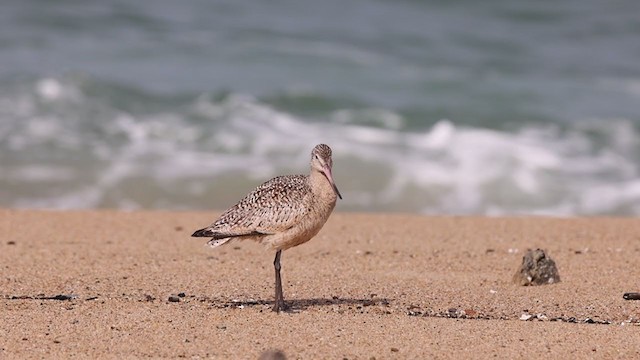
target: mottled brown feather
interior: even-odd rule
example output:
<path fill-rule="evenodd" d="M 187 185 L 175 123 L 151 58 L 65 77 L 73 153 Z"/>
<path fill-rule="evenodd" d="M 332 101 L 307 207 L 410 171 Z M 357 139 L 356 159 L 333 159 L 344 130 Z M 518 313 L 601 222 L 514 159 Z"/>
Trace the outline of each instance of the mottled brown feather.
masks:
<path fill-rule="evenodd" d="M 192 236 L 213 238 L 207 243 L 212 246 L 220 246 L 233 239 L 250 239 L 264 243 L 274 249 L 286 249 L 308 241 L 321 229 L 332 211 L 339 193 L 336 187 L 330 182 L 332 161 L 330 147 L 321 143 L 315 147 L 311 154 L 311 171 L 309 175 L 291 175 L 275 177 L 259 186 L 232 207 L 224 212 L 214 223 L 207 227 L 196 231 Z"/>
<path fill-rule="evenodd" d="M 311 193 L 308 182 L 308 176 L 302 175 L 289 175 L 276 177 L 260 185 L 232 207 L 223 213 L 208 229 L 215 233 L 224 234 L 228 236 L 240 236 L 254 233 L 273 234 L 290 228 L 300 221 L 301 217 L 304 216 L 312 202 Z"/>

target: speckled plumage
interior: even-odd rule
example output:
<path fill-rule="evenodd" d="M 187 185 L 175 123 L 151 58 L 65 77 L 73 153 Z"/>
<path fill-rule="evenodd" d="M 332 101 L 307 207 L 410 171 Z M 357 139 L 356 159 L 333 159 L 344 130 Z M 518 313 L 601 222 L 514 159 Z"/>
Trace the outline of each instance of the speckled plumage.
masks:
<path fill-rule="evenodd" d="M 326 144 L 319 144 L 312 150 L 310 165 L 311 170 L 309 175 L 292 175 L 275 177 L 259 186 L 223 214 L 208 227 L 195 231 L 192 236 L 197 237 L 210 237 L 209 245 L 216 247 L 235 239 L 251 240 L 260 242 L 277 251 L 274 261 L 275 275 L 275 301 L 273 310 L 277 312 L 286 309 L 282 289 L 280 270 L 280 260 L 282 251 L 310 240 L 320 231 L 334 208 L 338 197 L 342 198 L 333 180 L 331 150 Z"/>
<path fill-rule="evenodd" d="M 197 231 L 193 236 L 211 237 L 210 245 L 215 247 L 223 244 L 235 238 L 240 239 L 249 239 L 261 242 L 274 249 L 286 249 L 308 241 L 318 232 L 327 220 L 335 205 L 337 194 L 332 187 L 326 176 L 313 167 L 314 155 L 320 157 L 328 166 L 332 166 L 331 150 L 327 145 L 319 144 L 312 152 L 312 163 L 310 175 L 289 175 L 276 177 L 260 185 L 232 207 L 224 212 L 219 218 L 208 227 Z"/>
<path fill-rule="evenodd" d="M 260 185 L 235 205 L 226 211 L 209 227 L 213 234 L 214 239 L 242 236 L 260 236 L 260 234 L 275 234 L 290 228 L 300 222 L 303 216 L 310 211 L 309 207 L 313 202 L 312 195 L 307 176 L 299 175 L 289 175 L 274 178 Z"/>

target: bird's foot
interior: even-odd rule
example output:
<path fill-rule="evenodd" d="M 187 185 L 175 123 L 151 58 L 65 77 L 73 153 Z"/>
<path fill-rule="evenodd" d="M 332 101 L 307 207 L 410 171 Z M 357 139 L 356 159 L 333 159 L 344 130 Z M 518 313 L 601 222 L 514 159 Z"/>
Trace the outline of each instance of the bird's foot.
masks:
<path fill-rule="evenodd" d="M 277 301 L 279 300 L 276 300 L 273 308 L 272 309 L 273 311 L 278 313 L 282 311 L 285 312 L 290 310 L 290 308 L 283 300 Z"/>

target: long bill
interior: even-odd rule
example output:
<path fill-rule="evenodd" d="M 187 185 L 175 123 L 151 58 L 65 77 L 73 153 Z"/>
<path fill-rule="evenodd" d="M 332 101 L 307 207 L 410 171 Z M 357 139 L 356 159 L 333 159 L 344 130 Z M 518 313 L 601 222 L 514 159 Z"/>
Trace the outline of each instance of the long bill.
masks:
<path fill-rule="evenodd" d="M 329 166 L 324 166 L 323 170 L 324 174 L 333 188 L 333 189 L 338 197 L 341 199 L 342 199 L 342 197 L 333 179 L 331 167 Z"/>

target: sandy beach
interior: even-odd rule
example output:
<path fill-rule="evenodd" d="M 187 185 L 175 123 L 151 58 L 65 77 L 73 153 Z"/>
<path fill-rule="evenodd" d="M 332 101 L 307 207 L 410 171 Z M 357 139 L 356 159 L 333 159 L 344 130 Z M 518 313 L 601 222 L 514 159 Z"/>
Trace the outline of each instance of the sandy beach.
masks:
<path fill-rule="evenodd" d="M 290 359 L 452 358 L 640 358 L 640 302 L 622 299 L 625 292 L 640 292 L 640 220 L 613 218 L 552 219 L 531 217 L 513 218 L 437 217 L 402 215 L 334 213 L 316 239 L 282 254 L 282 272 L 285 299 L 294 311 L 278 314 L 271 312 L 274 294 L 273 253 L 254 243 L 234 242 L 213 250 L 205 246 L 206 239 L 190 238 L 191 231 L 211 223 L 217 212 L 152 212 L 0 210 L 0 358 L 67 358 L 73 356 L 96 358 L 167 357 L 256 359 L 266 350 L 279 349 Z M 514 285 L 511 280 L 528 248 L 542 248 L 557 264 L 562 282 L 550 285 L 527 287 Z"/>

